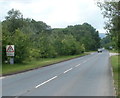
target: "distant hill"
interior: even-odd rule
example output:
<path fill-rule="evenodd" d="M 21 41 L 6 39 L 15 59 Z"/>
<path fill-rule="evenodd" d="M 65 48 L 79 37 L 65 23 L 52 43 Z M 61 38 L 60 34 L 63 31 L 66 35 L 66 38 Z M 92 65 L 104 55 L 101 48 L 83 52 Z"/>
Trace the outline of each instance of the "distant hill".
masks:
<path fill-rule="evenodd" d="M 106 34 L 104 33 L 99 33 L 99 37 L 102 38 L 106 37 Z"/>

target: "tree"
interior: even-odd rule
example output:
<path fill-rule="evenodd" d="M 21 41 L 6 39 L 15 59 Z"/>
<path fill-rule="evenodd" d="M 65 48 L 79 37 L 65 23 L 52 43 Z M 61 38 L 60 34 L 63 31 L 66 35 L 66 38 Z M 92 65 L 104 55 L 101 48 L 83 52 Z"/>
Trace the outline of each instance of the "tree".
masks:
<path fill-rule="evenodd" d="M 3 43 L 2 47 L 3 51 L 3 56 L 2 54 L 3 60 L 2 58 L 3 62 L 8 59 L 6 56 L 6 45 L 11 45 L 11 44 L 15 45 L 15 62 L 18 63 L 22 63 L 25 61 L 30 61 L 34 59 L 47 58 L 51 58 L 59 56 L 70 55 L 80 54 L 84 52 L 85 51 L 95 50 L 99 47 L 100 43 L 99 45 L 100 40 L 98 35 L 98 31 L 88 23 L 85 23 L 81 25 L 68 26 L 67 28 L 57 28 L 51 29 L 51 27 L 45 23 L 41 21 L 35 21 L 34 19 L 24 18 L 23 17 L 19 10 L 15 10 L 13 9 L 9 11 L 7 16 L 6 17 L 6 21 L 5 19 L 2 23 L 3 37 L 2 41 Z"/>
<path fill-rule="evenodd" d="M 119 50 L 120 50 L 120 39 L 119 41 L 120 35 L 120 1 L 118 2 L 105 2 L 101 3 L 103 2 L 98 2 L 97 4 L 101 9 L 103 12 L 102 13 L 104 17 L 108 19 L 105 24 L 106 24 L 105 28 L 111 37 L 113 42 L 114 44 L 115 42 L 115 48 Z"/>
<path fill-rule="evenodd" d="M 19 10 L 10 9 L 12 10 L 8 11 L 8 16 L 5 17 L 6 20 L 2 22 L 4 23 L 2 24 L 6 24 L 6 29 L 12 33 L 14 33 L 15 30 L 19 28 L 22 28 L 24 26 L 23 17 L 23 16 Z"/>
<path fill-rule="evenodd" d="M 111 40 L 111 38 L 108 34 L 105 38 L 101 39 L 100 43 L 101 41 L 101 46 L 107 48 L 105 49 L 110 49 L 111 45 L 114 49 L 114 44 Z"/>

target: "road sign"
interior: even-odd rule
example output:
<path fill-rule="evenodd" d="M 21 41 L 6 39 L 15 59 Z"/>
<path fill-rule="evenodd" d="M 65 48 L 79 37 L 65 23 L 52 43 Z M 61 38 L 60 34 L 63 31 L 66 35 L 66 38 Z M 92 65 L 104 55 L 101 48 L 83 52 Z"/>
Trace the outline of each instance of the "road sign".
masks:
<path fill-rule="evenodd" d="M 15 45 L 7 45 L 6 48 L 6 52 L 7 56 L 14 56 L 14 51 L 15 53 L 14 46 Z"/>

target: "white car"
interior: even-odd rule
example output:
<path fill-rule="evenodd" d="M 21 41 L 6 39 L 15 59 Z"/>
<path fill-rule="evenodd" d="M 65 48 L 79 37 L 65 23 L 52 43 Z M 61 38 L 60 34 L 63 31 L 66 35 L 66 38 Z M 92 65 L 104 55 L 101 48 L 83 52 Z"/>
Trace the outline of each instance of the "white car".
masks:
<path fill-rule="evenodd" d="M 98 49 L 98 53 L 102 52 L 102 49 Z"/>

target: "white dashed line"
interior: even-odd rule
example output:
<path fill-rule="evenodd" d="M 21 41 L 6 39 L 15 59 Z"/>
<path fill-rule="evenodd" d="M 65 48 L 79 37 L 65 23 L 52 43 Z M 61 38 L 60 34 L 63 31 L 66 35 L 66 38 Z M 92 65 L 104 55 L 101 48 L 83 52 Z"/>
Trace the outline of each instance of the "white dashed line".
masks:
<path fill-rule="evenodd" d="M 6 77 L 0 77 L 0 79 L 4 79 Z"/>
<path fill-rule="evenodd" d="M 74 67 L 77 67 L 82 64 L 87 62 L 87 61 L 92 59 L 96 57 L 97 56 L 90 58 L 84 61 L 80 64 L 79 64 Z"/>
<path fill-rule="evenodd" d="M 79 64 L 74 67 L 77 67 L 82 64 Z"/>
<path fill-rule="evenodd" d="M 42 83 L 34 87 L 37 88 L 51 81 L 52 80 L 53 80 L 59 76 L 55 76 L 49 79 L 50 80 L 45 81 Z M 73 69 L 74 68 L 71 68 L 65 71 L 63 72 L 66 73 Z M 89 59 L 84 61 L 83 63 L 84 63 L 91 59 L 92 58 Z M 79 64 L 74 67 L 77 67 L 82 64 Z M 3 77 L 2 76 L 2 78 L 3 78 Z"/>
<path fill-rule="evenodd" d="M 85 61 L 82 63 L 86 63 L 89 59 Z"/>
<path fill-rule="evenodd" d="M 63 72 L 66 73 L 74 68 L 71 68 Z"/>
<path fill-rule="evenodd" d="M 40 87 L 41 86 L 54 79 L 58 77 L 56 76 L 54 76 L 54 77 L 40 84 L 35 87 L 36 88 Z"/>

